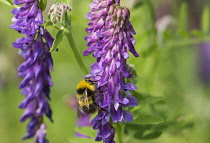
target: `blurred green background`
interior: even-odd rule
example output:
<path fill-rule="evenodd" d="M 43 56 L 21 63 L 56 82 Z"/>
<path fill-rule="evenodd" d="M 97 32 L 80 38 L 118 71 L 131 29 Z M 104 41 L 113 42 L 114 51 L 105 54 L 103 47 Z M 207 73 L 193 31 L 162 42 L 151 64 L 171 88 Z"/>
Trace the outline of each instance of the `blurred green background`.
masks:
<path fill-rule="evenodd" d="M 138 88 L 137 92 L 145 93 L 156 97 L 163 97 L 165 101 L 164 105 L 157 107 L 159 111 L 159 115 L 164 119 L 167 125 L 160 137 L 153 139 L 138 140 L 131 138 L 128 142 L 139 143 L 210 143 L 210 138 L 209 134 L 210 130 L 210 81 L 204 82 L 201 76 L 210 77 L 210 71 L 206 70 L 207 73 L 201 73 L 202 63 L 202 59 L 205 55 L 208 60 L 206 66 L 210 66 L 210 54 L 202 55 L 201 43 L 210 43 L 210 36 L 208 35 L 210 31 L 210 0 L 129 0 L 121 0 L 121 5 L 129 7 L 131 12 L 131 21 L 137 34 L 135 36 L 136 42 L 135 46 L 141 57 L 136 58 L 131 55 L 127 62 L 135 65 L 138 76 L 136 84 Z M 19 143 L 23 142 L 28 143 L 33 140 L 20 141 L 26 132 L 26 128 L 27 122 L 23 123 L 18 122 L 24 110 L 18 109 L 18 105 L 25 98 L 21 94 L 18 85 L 21 80 L 17 75 L 17 68 L 24 61 L 18 54 L 18 49 L 13 48 L 12 43 L 22 35 L 9 27 L 13 16 L 10 12 L 13 8 L 0 2 L 0 102 L 0 143 Z M 51 99 L 50 104 L 53 111 L 53 115 L 54 123 L 50 123 L 47 117 L 45 120 L 47 124 L 47 137 L 51 143 L 67 143 L 73 135 L 77 114 L 68 106 L 69 98 L 75 95 L 75 87 L 82 78 L 84 76 L 75 59 L 65 38 L 59 48 L 59 52 L 53 52 L 54 66 L 54 72 L 51 73 L 54 85 L 51 89 Z M 78 50 L 81 54 L 86 49 L 84 37 L 87 35 L 85 31 L 88 21 L 84 18 L 89 9 L 88 5 L 92 0 L 73 0 L 72 23 L 72 33 Z M 95 59 L 90 56 L 86 57 L 82 56 L 88 70 Z M 48 6 L 43 16 L 47 17 L 47 12 L 53 1 L 48 1 Z M 47 29 L 51 32 L 53 37 L 55 37 L 56 29 Z"/>

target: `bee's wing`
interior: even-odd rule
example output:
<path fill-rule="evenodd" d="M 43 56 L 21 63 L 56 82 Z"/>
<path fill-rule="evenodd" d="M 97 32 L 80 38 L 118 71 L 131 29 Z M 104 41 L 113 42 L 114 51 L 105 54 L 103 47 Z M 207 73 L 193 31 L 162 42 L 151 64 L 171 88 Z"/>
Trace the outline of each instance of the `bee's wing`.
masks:
<path fill-rule="evenodd" d="M 77 114 L 79 118 L 80 118 L 82 114 L 81 113 L 80 109 L 78 107 L 77 109 Z"/>
<path fill-rule="evenodd" d="M 83 110 L 81 109 L 83 108 L 78 106 L 77 109 L 77 114 L 79 118 L 84 114 Z"/>
<path fill-rule="evenodd" d="M 86 88 L 83 94 L 84 94 L 84 97 L 87 98 L 88 97 L 87 88 Z"/>
<path fill-rule="evenodd" d="M 85 104 L 83 106 L 86 105 L 88 105 L 88 97 L 87 89 L 85 89 L 84 93 L 83 91 L 83 96 L 80 97 L 81 101 Z M 78 103 L 77 111 L 78 117 L 80 117 L 85 114 L 87 114 L 83 111 L 83 107 L 81 106 L 80 107 Z M 88 107 L 90 106 L 86 106 Z"/>
<path fill-rule="evenodd" d="M 84 100 L 83 100 L 85 104 L 85 106 L 86 104 L 89 109 L 89 103 L 88 105 L 89 100 L 88 96 L 89 96 L 87 92 L 87 88 L 84 92 Z"/>

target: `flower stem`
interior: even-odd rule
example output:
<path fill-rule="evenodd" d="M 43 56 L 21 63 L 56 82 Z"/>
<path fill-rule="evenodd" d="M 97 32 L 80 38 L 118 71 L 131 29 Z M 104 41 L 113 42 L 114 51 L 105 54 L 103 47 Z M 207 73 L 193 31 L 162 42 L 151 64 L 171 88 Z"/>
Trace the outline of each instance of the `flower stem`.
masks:
<path fill-rule="evenodd" d="M 116 125 L 116 143 L 123 143 L 124 141 L 124 137 L 123 139 L 124 133 L 124 125 L 120 124 L 122 123 L 117 122 Z"/>
<path fill-rule="evenodd" d="M 88 74 L 88 70 L 87 70 L 83 61 L 81 57 L 80 56 L 79 52 L 78 52 L 72 36 L 71 32 L 67 30 L 65 30 L 65 33 L 71 48 L 77 61 L 77 62 L 79 65 L 84 74 L 87 75 Z"/>
<path fill-rule="evenodd" d="M 150 14 L 150 18 L 153 34 L 153 43 L 155 47 L 155 50 L 157 48 L 156 43 L 157 45 L 157 35 L 156 24 L 155 13 L 154 8 L 150 0 L 145 0 L 145 3 L 148 9 L 148 11 Z"/>

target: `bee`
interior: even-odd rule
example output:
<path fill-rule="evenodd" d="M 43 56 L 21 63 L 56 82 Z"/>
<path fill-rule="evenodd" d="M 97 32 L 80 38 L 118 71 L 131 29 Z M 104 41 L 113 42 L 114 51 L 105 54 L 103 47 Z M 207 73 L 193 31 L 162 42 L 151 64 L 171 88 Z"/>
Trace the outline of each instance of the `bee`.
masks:
<path fill-rule="evenodd" d="M 90 78 L 85 78 L 80 82 L 79 83 L 76 88 L 78 105 L 77 114 L 78 112 L 78 117 L 81 117 L 82 114 L 86 114 L 87 115 L 91 114 L 95 112 L 99 109 L 99 107 L 96 103 L 95 100 L 95 96 L 97 93 L 97 89 L 96 91 L 97 86 L 96 82 L 95 82 Z"/>

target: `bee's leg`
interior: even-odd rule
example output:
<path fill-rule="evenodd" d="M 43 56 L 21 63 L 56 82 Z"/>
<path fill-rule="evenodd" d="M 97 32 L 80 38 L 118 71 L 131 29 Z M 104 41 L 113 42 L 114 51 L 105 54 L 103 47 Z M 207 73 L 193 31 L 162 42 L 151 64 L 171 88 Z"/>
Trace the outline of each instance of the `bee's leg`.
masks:
<path fill-rule="evenodd" d="M 108 111 L 103 108 L 99 107 L 99 105 L 95 103 L 94 105 L 97 110 L 102 109 L 100 110 L 106 111 Z"/>
<path fill-rule="evenodd" d="M 103 109 L 105 108 L 100 108 L 101 110 L 106 111 L 108 110 Z"/>
<path fill-rule="evenodd" d="M 77 114 L 80 119 L 82 115 L 85 114 L 82 109 L 82 107 L 78 107 L 77 110 Z"/>
<path fill-rule="evenodd" d="M 77 114 L 80 119 L 81 116 L 81 110 L 80 112 L 79 108 L 77 108 Z"/>

